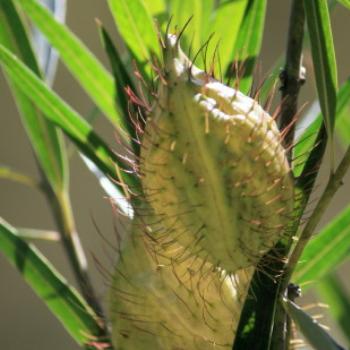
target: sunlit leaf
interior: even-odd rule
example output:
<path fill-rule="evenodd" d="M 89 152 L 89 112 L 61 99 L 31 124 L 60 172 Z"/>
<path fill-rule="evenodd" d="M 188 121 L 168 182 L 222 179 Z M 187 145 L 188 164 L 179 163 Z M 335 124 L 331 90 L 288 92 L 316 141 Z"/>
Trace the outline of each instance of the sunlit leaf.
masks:
<path fill-rule="evenodd" d="M 311 49 L 316 81 L 317 88 L 323 119 L 333 148 L 333 132 L 335 121 L 337 84 L 337 67 L 336 63 L 332 32 L 330 22 L 327 0 L 304 0 L 307 23 L 309 32 Z"/>
<path fill-rule="evenodd" d="M 123 127 L 122 122 L 116 108 L 114 101 L 114 87 L 113 78 L 86 46 L 64 25 L 56 21 L 48 10 L 42 6 L 35 0 L 27 0 L 25 1 L 15 0 L 16 2 L 30 18 L 45 36 L 52 46 L 56 48 L 60 54 L 61 58 L 67 67 L 99 108 L 100 108 L 116 127 Z"/>
<path fill-rule="evenodd" d="M 105 174 L 110 176 L 114 179 L 118 179 L 118 185 L 126 196 L 129 196 L 125 184 L 129 185 L 133 188 L 137 188 L 137 183 L 136 178 L 129 174 L 121 171 L 117 164 L 121 162 L 84 119 L 51 90 L 26 67 L 14 55 L 0 44 L 0 60 L 5 70 L 12 80 L 27 96 L 33 100 L 36 104 L 55 125 L 59 126 L 74 142 L 84 154 L 94 162 Z"/>
<path fill-rule="evenodd" d="M 332 271 L 349 256 L 350 246 L 350 206 L 345 209 L 312 239 L 305 248 L 293 277 L 293 279 L 296 283 L 306 285 L 302 288 L 310 287 L 308 282 L 313 282 L 318 281 Z"/>
<path fill-rule="evenodd" d="M 266 8 L 266 0 L 249 0 L 245 10 L 243 21 L 240 27 L 233 54 L 232 59 L 238 62 L 239 66 L 243 64 L 244 69 L 243 76 L 239 78 L 239 87 L 242 92 L 248 93 L 252 82 L 252 76 L 254 69 L 256 60 L 261 48 L 264 29 Z"/>
<path fill-rule="evenodd" d="M 160 56 L 158 41 L 155 27 L 151 16 L 143 0 L 135 0 L 131 1 L 125 0 L 108 0 L 109 6 L 116 23 L 119 31 L 125 42 L 132 52 L 134 56 L 141 65 L 147 62 L 151 58 L 151 54 L 155 53 L 159 58 Z"/>
<path fill-rule="evenodd" d="M 242 58 L 237 56 L 235 52 L 234 53 L 235 46 L 242 29 L 243 21 L 247 11 L 249 0 L 239 0 L 237 1 L 228 1 L 221 3 L 206 21 L 208 22 L 207 31 L 204 31 L 205 35 L 202 39 L 204 42 L 210 34 L 214 34 L 209 47 L 207 55 L 209 61 L 213 57 L 216 44 L 218 44 L 218 52 L 216 53 L 218 62 L 220 62 L 222 74 L 224 75 L 227 71 L 229 67 L 228 67 L 235 59 L 239 60 Z"/>
<path fill-rule="evenodd" d="M 322 114 L 320 113 L 315 119 L 298 138 L 293 152 L 294 154 L 294 175 L 299 176 L 304 168 L 305 162 L 309 155 L 312 149 L 316 139 L 318 130 L 319 130 L 322 124 Z M 350 124 L 348 115 L 344 113 L 350 105 L 350 79 L 348 79 L 341 87 L 338 92 L 336 97 L 336 101 L 335 124 L 337 133 L 341 136 L 344 143 L 348 144 L 350 141 Z"/>

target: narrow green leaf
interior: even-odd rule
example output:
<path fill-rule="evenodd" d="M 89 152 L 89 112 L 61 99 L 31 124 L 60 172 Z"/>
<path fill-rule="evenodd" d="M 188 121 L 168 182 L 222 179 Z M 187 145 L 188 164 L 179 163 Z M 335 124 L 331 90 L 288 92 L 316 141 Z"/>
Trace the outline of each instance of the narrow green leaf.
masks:
<path fill-rule="evenodd" d="M 214 53 L 215 47 L 214 43 L 218 42 L 218 54 L 223 75 L 228 71 L 229 67 L 233 60 L 241 58 L 239 57 L 234 57 L 234 48 L 240 31 L 243 30 L 242 25 L 242 21 L 246 12 L 248 0 L 239 0 L 237 1 L 227 1 L 220 4 L 212 14 L 210 18 L 203 19 L 204 24 L 208 22 L 207 31 L 204 31 L 205 35 L 202 39 L 203 41 L 207 40 L 208 36 L 213 33 L 212 44 L 209 46 L 207 55 L 209 60 L 210 60 Z"/>
<path fill-rule="evenodd" d="M 120 161 L 97 134 L 96 135 L 90 125 L 76 112 L 69 106 L 57 95 L 52 91 L 26 67 L 9 51 L 0 44 L 0 60 L 5 70 L 12 80 L 28 97 L 32 99 L 48 118 L 58 126 L 73 140 L 83 153 L 95 163 L 105 174 L 117 179 L 123 183 L 118 185 L 124 194 L 128 195 L 123 184 L 128 184 L 133 188 L 137 187 L 137 180 L 131 175 L 121 171 L 118 165 Z"/>
<path fill-rule="evenodd" d="M 341 329 L 349 344 L 350 344 L 350 296 L 345 289 L 345 287 L 338 277 L 334 274 L 330 274 L 322 279 L 322 281 L 317 285 L 317 290 L 321 296 L 322 301 L 329 305 L 329 310 L 331 314 Z"/>
<path fill-rule="evenodd" d="M 85 346 L 89 342 L 91 342 L 93 336 L 97 337 L 104 333 L 99 325 L 97 317 L 77 292 L 74 288 L 70 287 L 65 280 L 36 248 L 22 240 L 18 235 L 17 231 L 0 217 L 0 249 L 14 267 L 20 272 L 24 279 L 58 319 L 79 345 Z"/>
<path fill-rule="evenodd" d="M 283 303 L 288 313 L 293 320 L 294 321 L 305 338 L 315 349 L 320 350 L 346 350 L 341 346 L 319 325 L 317 321 L 304 312 L 299 306 L 292 302 L 288 300 L 284 300 Z"/>
<path fill-rule="evenodd" d="M 337 68 L 334 49 L 332 33 L 330 22 L 327 0 L 304 0 L 305 10 L 310 39 L 311 49 L 316 81 L 317 88 L 321 109 L 329 138 L 332 145 L 332 138 L 335 121 L 336 103 L 337 79 Z"/>
<path fill-rule="evenodd" d="M 345 82 L 338 91 L 336 101 L 335 125 L 336 131 L 341 138 L 344 144 L 348 145 L 350 141 L 350 128 L 349 115 L 345 112 L 349 112 L 350 102 L 350 78 L 345 81 Z"/>
<path fill-rule="evenodd" d="M 50 12 L 35 0 L 27 0 L 25 1 L 15 0 L 16 2 L 30 18 L 45 36 L 52 46 L 56 48 L 66 66 L 96 104 L 117 128 L 123 128 L 122 121 L 116 109 L 114 101 L 114 86 L 112 77 L 97 59 L 81 41 L 64 25 L 56 21 Z"/>
<path fill-rule="evenodd" d="M 350 248 L 350 206 L 349 206 L 344 210 L 334 219 L 318 234 L 309 242 L 304 251 L 293 277 L 294 281 L 299 284 L 305 284 L 304 289 L 308 288 L 310 282 L 318 281 L 332 271 L 349 256 Z"/>
<path fill-rule="evenodd" d="M 145 0 L 144 2 L 149 12 L 152 16 L 156 16 L 165 12 L 166 12 L 166 4 L 164 0 Z"/>
<path fill-rule="evenodd" d="M 67 187 L 68 166 L 61 133 L 57 130 L 51 122 L 47 120 L 30 99 L 19 89 L 13 83 L 9 78 L 9 82 L 17 103 L 23 123 L 30 139 L 41 166 L 46 176 L 54 191 L 64 191 Z M 40 77 L 40 72 L 37 63 L 22 22 L 11 0 L 0 0 L 0 43 L 20 56 L 28 67 L 36 74 Z"/>
<path fill-rule="evenodd" d="M 169 12 L 172 16 L 172 26 L 176 26 L 177 32 L 181 31 L 188 20 L 192 17 L 189 27 L 182 35 L 182 46 L 187 50 L 191 45 L 192 53 L 196 53 L 202 45 L 202 0 L 183 1 L 181 0 L 172 0 L 170 3 L 170 8 Z"/>
<path fill-rule="evenodd" d="M 127 0 L 108 0 L 109 6 L 116 23 L 119 31 L 123 38 L 126 44 L 130 49 L 139 63 L 144 64 L 151 58 L 151 54 L 154 53 L 160 58 L 160 54 L 156 30 L 151 16 L 143 0 L 135 0 L 131 1 Z"/>
<path fill-rule="evenodd" d="M 283 67 L 284 60 L 285 60 L 283 56 L 280 56 L 273 65 L 264 81 L 264 82 L 260 89 L 258 97 L 260 105 L 264 105 L 270 97 L 271 94 L 275 95 L 276 93 L 276 85 L 279 81 L 279 77 Z"/>
<path fill-rule="evenodd" d="M 247 93 L 249 92 L 252 82 L 252 75 L 254 70 L 256 59 L 260 51 L 262 42 L 264 28 L 266 8 L 266 0 L 249 0 L 245 10 L 243 21 L 242 21 L 231 59 L 238 62 L 239 65 L 244 63 L 244 73 L 239 82 L 239 87 L 242 92 Z"/>
<path fill-rule="evenodd" d="M 350 0 L 337 0 L 340 4 L 349 9 L 350 9 Z"/>
<path fill-rule="evenodd" d="M 201 42 L 205 42 L 208 38 L 211 32 L 217 32 L 211 28 L 211 25 L 213 21 L 215 6 L 215 1 L 213 0 L 202 0 L 202 4 L 201 33 Z"/>
<path fill-rule="evenodd" d="M 314 145 L 317 135 L 317 133 L 321 126 L 322 122 L 322 114 L 320 113 L 307 129 L 303 132 L 297 140 L 296 145 L 294 148 L 294 164 L 293 168 L 295 176 L 299 176 L 303 169 L 306 161 Z M 341 87 L 338 92 L 336 98 L 336 106 L 335 119 L 336 131 L 347 145 L 350 141 L 350 123 L 348 119 L 348 115 L 344 113 L 350 104 L 350 79 L 348 79 Z"/>
<path fill-rule="evenodd" d="M 123 123 L 127 128 L 129 134 L 133 140 L 137 140 L 138 138 L 136 131 L 135 121 L 132 120 L 130 114 L 133 110 L 133 106 L 129 102 L 126 93 L 125 89 L 130 88 L 135 93 L 137 91 L 131 78 L 120 56 L 118 51 L 114 45 L 113 42 L 108 33 L 103 26 L 101 22 L 97 22 L 102 42 L 105 50 L 109 59 L 113 74 L 115 85 L 115 99 L 117 104 L 120 108 L 122 112 L 121 114 L 124 120 Z M 140 154 L 139 153 L 139 142 L 130 142 L 133 146 L 136 155 Z M 136 115 L 136 112 L 133 114 Z"/>

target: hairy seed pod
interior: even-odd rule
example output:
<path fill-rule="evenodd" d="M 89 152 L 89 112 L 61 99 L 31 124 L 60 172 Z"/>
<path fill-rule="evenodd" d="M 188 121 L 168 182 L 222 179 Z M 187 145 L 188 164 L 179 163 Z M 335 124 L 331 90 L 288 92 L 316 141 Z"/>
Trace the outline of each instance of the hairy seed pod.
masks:
<path fill-rule="evenodd" d="M 249 266 L 256 265 L 259 259 L 274 246 L 284 233 L 292 211 L 293 203 L 293 181 L 281 142 L 281 136 L 274 120 L 256 101 L 215 80 L 194 66 L 181 50 L 176 36 L 168 35 L 164 50 L 164 70 L 160 85 L 157 102 L 148 118 L 142 145 L 140 170 L 145 197 L 161 220 L 164 226 L 169 228 L 169 241 L 180 243 L 193 255 L 198 255 L 230 273 Z"/>
<path fill-rule="evenodd" d="M 223 349 L 231 349 L 235 330 L 238 324 L 240 312 L 247 292 L 251 271 L 243 271 L 234 276 L 225 276 L 210 264 L 204 262 L 198 257 L 190 256 L 179 258 L 183 249 L 181 246 L 172 245 L 171 247 L 157 243 L 150 238 L 151 228 L 136 217 L 134 221 L 132 232 L 128 242 L 124 245 L 121 254 L 112 283 L 110 295 L 110 310 L 112 325 L 112 333 L 113 343 L 117 349 L 129 350 L 148 349 L 156 350 Z"/>

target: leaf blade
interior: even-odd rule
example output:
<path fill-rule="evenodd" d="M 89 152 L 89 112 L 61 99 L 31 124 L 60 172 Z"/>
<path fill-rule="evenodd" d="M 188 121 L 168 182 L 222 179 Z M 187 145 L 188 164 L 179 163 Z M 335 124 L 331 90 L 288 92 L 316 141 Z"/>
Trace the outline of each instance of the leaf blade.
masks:
<path fill-rule="evenodd" d="M 333 139 L 332 139 L 335 120 L 336 103 L 337 79 L 337 68 L 334 47 L 327 0 L 304 0 L 306 18 L 310 37 L 311 51 L 314 65 L 317 90 L 324 121 L 331 144 Z"/>
<path fill-rule="evenodd" d="M 299 263 L 293 276 L 293 280 L 299 284 L 304 284 L 304 290 L 310 285 L 305 283 L 320 279 L 328 274 L 349 256 L 350 240 L 350 205 L 347 208 L 337 215 L 335 219 L 328 224 L 323 230 L 308 243 L 302 255 Z"/>
<path fill-rule="evenodd" d="M 99 336 L 103 333 L 98 323 L 97 317 L 76 291 L 76 290 L 69 286 L 65 280 L 54 268 L 38 250 L 18 237 L 17 230 L 0 217 L 0 249 L 14 267 L 16 267 L 26 281 L 40 298 L 44 301 L 47 306 L 58 319 L 79 345 L 85 345 L 91 340 L 90 336 Z"/>
<path fill-rule="evenodd" d="M 151 58 L 151 53 L 153 52 L 160 58 L 160 53 L 156 31 L 150 14 L 143 0 L 135 0 L 131 1 L 123 0 L 108 0 L 109 7 L 116 23 L 119 31 L 128 46 L 139 63 L 143 64 Z"/>
<path fill-rule="evenodd" d="M 349 344 L 350 342 L 350 305 L 349 296 L 339 278 L 335 274 L 331 274 L 322 279 L 317 288 L 318 293 L 320 294 L 323 301 L 324 302 L 329 305 L 329 309 L 330 313 L 337 322 Z"/>
<path fill-rule="evenodd" d="M 337 0 L 339 3 L 348 9 L 350 9 L 350 0 Z"/>
<path fill-rule="evenodd" d="M 293 169 L 295 176 L 299 176 L 302 172 L 307 158 L 314 145 L 317 135 L 317 133 L 322 124 L 322 115 L 320 112 L 315 119 L 301 135 L 297 139 L 293 154 L 294 154 L 293 158 L 297 160 L 294 163 Z M 350 104 L 350 78 L 348 78 L 339 90 L 336 96 L 335 128 L 338 135 L 340 135 L 344 143 L 348 143 L 350 139 L 350 125 L 347 117 L 344 112 Z"/>
<path fill-rule="evenodd" d="M 227 72 L 232 61 L 236 59 L 234 52 L 233 52 L 238 39 L 248 2 L 248 0 L 241 0 L 239 1 L 235 1 L 225 2 L 219 5 L 212 14 L 211 20 L 208 26 L 208 31 L 204 32 L 206 37 L 210 34 L 214 33 L 213 39 L 219 41 L 218 48 L 218 54 L 223 73 Z M 213 56 L 215 48 L 209 46 L 208 51 L 208 57 Z M 208 38 L 202 38 L 203 41 Z"/>
<path fill-rule="evenodd" d="M 40 80 L 9 51 L 4 46 L 0 45 L 0 60 L 5 70 L 18 87 L 20 87 L 36 104 L 55 125 L 59 126 L 73 141 L 87 157 L 91 159 L 105 174 L 111 176 L 113 179 L 117 177 L 120 182 L 118 185 L 125 195 L 129 196 L 125 185 L 129 185 L 133 188 L 137 187 L 137 180 L 132 175 L 122 172 L 119 166 L 121 163 L 119 160 L 104 142 L 93 130 L 89 124 L 75 111 L 63 101 Z"/>
<path fill-rule="evenodd" d="M 266 8 L 267 3 L 266 0 L 249 0 L 245 11 L 244 16 L 234 49 L 232 58 L 240 63 L 244 63 L 244 74 L 242 78 L 240 78 L 239 85 L 239 89 L 244 93 L 248 94 L 252 81 L 252 76 L 256 60 L 261 48 L 264 28 Z"/>
<path fill-rule="evenodd" d="M 16 100 L 20 113 L 21 118 L 29 138 L 42 168 L 51 186 L 56 192 L 66 190 L 68 183 L 68 164 L 62 137 L 61 133 L 54 126 L 18 88 L 13 83 L 11 79 L 9 79 L 10 86 Z M 22 22 L 11 0 L 7 1 L 1 0 L 0 5 L 0 43 L 20 55 L 23 59 L 25 64 L 36 74 L 40 77 L 40 71 Z"/>
<path fill-rule="evenodd" d="M 56 21 L 49 11 L 42 6 L 35 0 L 21 1 L 15 0 L 17 3 L 30 18 L 45 36 L 52 46 L 60 53 L 60 57 L 71 72 L 94 102 L 112 123 L 118 128 L 123 128 L 122 120 L 117 112 L 114 100 L 114 87 L 113 78 L 92 53 L 86 47 L 67 27 Z"/>
<path fill-rule="evenodd" d="M 302 333 L 307 341 L 316 349 L 323 350 L 346 350 L 338 344 L 336 342 L 318 323 L 307 314 L 298 306 L 294 303 L 288 300 L 282 301 L 282 302 L 290 316 L 297 325 L 299 329 Z"/>

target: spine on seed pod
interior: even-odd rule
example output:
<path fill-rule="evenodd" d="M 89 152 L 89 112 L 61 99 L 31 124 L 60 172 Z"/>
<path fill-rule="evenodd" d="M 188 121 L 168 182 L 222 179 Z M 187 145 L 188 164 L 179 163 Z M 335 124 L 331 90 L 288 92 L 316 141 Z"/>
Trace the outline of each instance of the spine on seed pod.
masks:
<path fill-rule="evenodd" d="M 165 39 L 163 76 L 160 83 L 158 98 L 148 119 L 142 141 L 140 171 L 145 199 L 152 208 L 166 230 L 166 237 L 161 237 L 169 245 L 181 245 L 188 255 L 192 255 L 223 269 L 228 273 L 233 273 L 242 268 L 256 265 L 261 257 L 273 247 L 277 241 L 283 237 L 293 209 L 293 181 L 279 131 L 273 118 L 254 100 L 212 78 L 205 72 L 198 69 L 180 49 L 178 37 L 169 34 Z"/>
<path fill-rule="evenodd" d="M 155 224 L 155 219 L 148 210 L 141 216 L 136 216 L 133 221 L 131 233 L 120 254 L 120 258 L 114 275 L 110 292 L 110 308 L 113 343 L 116 348 L 129 350 L 142 349 L 167 350 L 210 349 L 231 349 L 234 332 L 237 327 L 251 274 L 251 270 L 242 271 L 236 274 L 228 276 L 200 258 L 193 255 L 188 255 L 182 246 L 175 244 L 169 245 L 161 241 L 160 237 L 167 232 L 161 224 Z M 152 239 L 153 234 L 157 236 L 158 240 Z"/>

